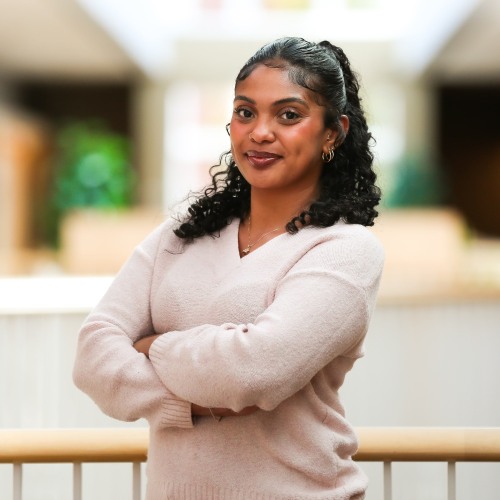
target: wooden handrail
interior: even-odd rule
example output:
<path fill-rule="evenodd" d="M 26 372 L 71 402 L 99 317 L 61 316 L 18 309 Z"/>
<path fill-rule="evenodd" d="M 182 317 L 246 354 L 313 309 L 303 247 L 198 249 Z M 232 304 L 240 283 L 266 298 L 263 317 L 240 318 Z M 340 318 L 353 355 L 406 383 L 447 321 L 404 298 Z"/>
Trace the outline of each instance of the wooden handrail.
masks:
<path fill-rule="evenodd" d="M 145 461 L 147 456 L 148 442 L 148 430 L 141 428 L 85 429 L 0 429 L 0 463 L 59 463 L 82 462 L 132 462 Z"/>
<path fill-rule="evenodd" d="M 360 427 L 356 429 L 360 442 L 359 450 L 354 458 L 359 461 L 382 461 L 443 462 L 500 462 L 500 428 L 477 428 L 435 427 L 430 428 L 415 427 L 371 428 Z"/>
<path fill-rule="evenodd" d="M 58 463 L 81 462 L 142 462 L 146 460 L 148 445 L 148 430 L 144 428 L 115 428 L 111 429 L 0 429 L 0 463 Z M 374 461 L 383 462 L 398 461 L 473 462 L 477 461 L 492 462 L 500 461 L 500 428 L 409 428 L 387 428 L 357 427 L 357 431 L 360 441 L 359 451 L 354 458 L 359 461 Z"/>

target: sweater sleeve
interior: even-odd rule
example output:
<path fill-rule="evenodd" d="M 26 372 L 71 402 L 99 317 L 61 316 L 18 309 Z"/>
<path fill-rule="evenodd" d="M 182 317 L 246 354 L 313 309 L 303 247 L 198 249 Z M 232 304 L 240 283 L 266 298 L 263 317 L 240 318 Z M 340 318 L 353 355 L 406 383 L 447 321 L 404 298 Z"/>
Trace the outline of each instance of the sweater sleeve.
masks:
<path fill-rule="evenodd" d="M 104 296 L 85 321 L 79 334 L 76 357 L 73 372 L 73 379 L 76 386 L 89 395 L 105 414 L 120 420 L 129 421 L 145 418 L 162 426 L 192 427 L 191 406 L 189 402 L 178 397 L 164 386 L 148 358 L 134 349 L 133 343 L 143 337 L 154 333 L 150 311 L 150 299 L 155 257 L 166 225 L 162 225 L 141 244 L 136 249 L 120 271 Z"/>
<path fill-rule="evenodd" d="M 204 406 L 228 407 L 235 411 L 254 405 L 266 410 L 271 410 L 301 389 L 325 366 L 339 356 L 359 357 L 361 344 L 367 330 L 376 295 L 383 264 L 383 253 L 379 243 L 371 233 L 364 232 L 361 238 L 327 241 L 318 245 L 304 255 L 279 282 L 272 302 L 251 324 L 203 325 L 180 332 L 169 332 L 159 337 L 152 345 L 150 351 L 151 360 L 159 376 L 168 388 L 183 398 Z"/>

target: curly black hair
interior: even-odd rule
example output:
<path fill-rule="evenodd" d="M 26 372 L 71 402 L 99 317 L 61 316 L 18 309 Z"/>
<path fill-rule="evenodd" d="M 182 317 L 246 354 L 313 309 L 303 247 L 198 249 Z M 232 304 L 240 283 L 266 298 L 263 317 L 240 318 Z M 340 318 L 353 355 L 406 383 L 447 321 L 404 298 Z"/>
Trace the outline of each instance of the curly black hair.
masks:
<path fill-rule="evenodd" d="M 332 226 L 341 219 L 347 223 L 372 226 L 378 213 L 374 208 L 380 203 L 381 191 L 376 185 L 376 175 L 372 167 L 374 158 L 371 149 L 373 138 L 368 128 L 361 104 L 358 79 L 342 49 L 326 41 L 315 43 L 296 37 L 285 37 L 274 41 L 262 47 L 243 66 L 236 79 L 236 85 L 248 77 L 258 64 L 287 70 L 291 81 L 311 91 L 317 100 L 325 109 L 325 126 L 335 129 L 338 133 L 335 143 L 335 159 L 321 172 L 319 196 L 309 207 L 286 224 L 286 230 L 292 234 L 297 233 L 300 227 L 310 225 L 318 227 Z M 214 235 L 235 218 L 243 219 L 248 216 L 250 208 L 250 185 L 241 174 L 229 151 L 222 154 L 217 165 L 209 169 L 213 181 L 190 203 L 185 217 L 173 232 L 188 243 L 203 235 Z M 341 114 L 349 118 L 349 129 L 346 135 L 340 123 Z"/>

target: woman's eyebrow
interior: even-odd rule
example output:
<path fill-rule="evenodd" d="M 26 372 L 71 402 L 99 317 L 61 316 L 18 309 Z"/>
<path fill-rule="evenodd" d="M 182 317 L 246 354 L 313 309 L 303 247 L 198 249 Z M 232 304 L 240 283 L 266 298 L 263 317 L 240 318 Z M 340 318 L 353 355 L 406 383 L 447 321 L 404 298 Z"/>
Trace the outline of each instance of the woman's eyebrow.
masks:
<path fill-rule="evenodd" d="M 256 102 L 252 99 L 243 95 L 236 95 L 234 99 L 234 101 L 240 100 L 248 102 L 252 104 L 256 104 Z"/>
<path fill-rule="evenodd" d="M 274 102 L 273 103 L 274 106 L 291 103 L 297 103 L 309 108 L 309 107 L 308 103 L 304 100 L 300 98 L 296 97 L 290 97 L 286 98 L 280 99 Z M 256 104 L 256 101 L 246 96 L 242 95 L 239 95 L 235 96 L 234 101 L 241 100 L 252 104 Z"/>
<path fill-rule="evenodd" d="M 290 103 L 297 103 L 309 108 L 309 107 L 308 103 L 304 100 L 300 98 L 296 97 L 291 97 L 287 98 L 281 99 L 272 103 L 275 105 L 280 105 Z"/>

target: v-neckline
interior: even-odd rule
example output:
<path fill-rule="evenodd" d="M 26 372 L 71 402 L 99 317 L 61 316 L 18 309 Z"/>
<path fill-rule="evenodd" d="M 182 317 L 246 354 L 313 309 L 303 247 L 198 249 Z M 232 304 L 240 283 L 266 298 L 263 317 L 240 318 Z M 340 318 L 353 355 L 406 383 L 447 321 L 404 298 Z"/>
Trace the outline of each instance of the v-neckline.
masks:
<path fill-rule="evenodd" d="M 239 231 L 241 223 L 241 219 L 238 219 L 236 223 L 230 224 L 235 226 L 235 235 L 233 235 L 236 241 L 236 253 L 240 262 L 246 261 L 249 257 L 257 252 L 261 249 L 263 249 L 271 243 L 281 237 L 288 234 L 286 231 L 278 234 L 274 236 L 261 245 L 259 245 L 256 249 L 251 251 L 245 255 L 241 255 L 239 247 Z"/>

